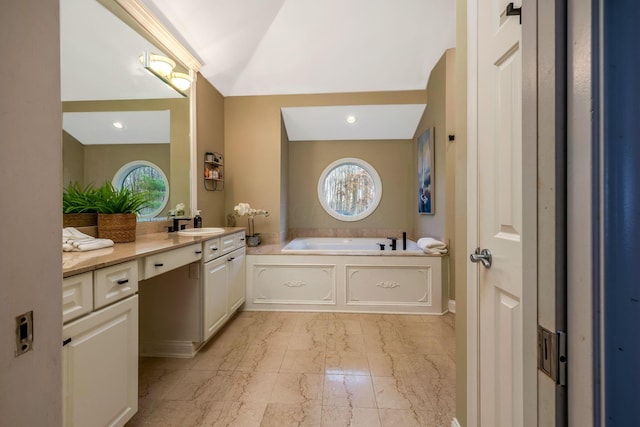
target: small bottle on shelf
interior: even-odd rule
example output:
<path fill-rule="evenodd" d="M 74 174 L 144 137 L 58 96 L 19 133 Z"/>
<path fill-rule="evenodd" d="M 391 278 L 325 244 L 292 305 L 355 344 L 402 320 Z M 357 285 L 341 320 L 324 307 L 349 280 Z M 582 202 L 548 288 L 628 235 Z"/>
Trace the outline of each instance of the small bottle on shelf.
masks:
<path fill-rule="evenodd" d="M 195 216 L 193 220 L 193 227 L 196 228 L 202 228 L 202 218 L 200 215 L 200 210 L 196 210 L 196 212 Z"/>

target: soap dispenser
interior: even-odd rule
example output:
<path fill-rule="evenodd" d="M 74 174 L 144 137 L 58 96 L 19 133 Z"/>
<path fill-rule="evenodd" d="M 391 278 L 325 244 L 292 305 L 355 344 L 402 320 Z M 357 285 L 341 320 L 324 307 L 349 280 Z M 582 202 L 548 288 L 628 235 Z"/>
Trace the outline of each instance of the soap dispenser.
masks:
<path fill-rule="evenodd" d="M 200 210 L 196 210 L 196 212 L 195 216 L 193 220 L 193 227 L 196 228 L 202 228 L 202 218 L 200 215 Z"/>

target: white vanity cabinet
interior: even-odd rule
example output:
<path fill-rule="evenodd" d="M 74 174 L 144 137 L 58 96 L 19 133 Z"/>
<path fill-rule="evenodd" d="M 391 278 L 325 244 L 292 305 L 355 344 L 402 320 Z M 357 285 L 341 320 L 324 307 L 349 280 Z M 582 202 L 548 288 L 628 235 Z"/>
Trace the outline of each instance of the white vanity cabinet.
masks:
<path fill-rule="evenodd" d="M 209 240 L 203 243 L 203 248 L 206 261 L 203 265 L 203 341 L 208 340 L 245 301 L 245 260 L 244 231 Z"/>
<path fill-rule="evenodd" d="M 204 343 L 220 329 L 245 300 L 245 258 L 244 231 L 214 236 L 206 240 L 176 249 L 148 256 L 140 260 L 141 276 L 145 279 L 140 281 L 140 352 L 141 356 L 166 357 L 193 357 Z M 164 271 L 168 266 L 172 270 Z"/>
<path fill-rule="evenodd" d="M 138 398 L 138 297 L 135 293 L 138 289 L 137 262 L 131 261 L 63 279 L 63 310 L 74 314 L 66 315 L 64 319 L 75 319 L 63 324 L 63 393 L 64 399 L 63 416 L 64 426 L 122 426 L 137 412 Z M 78 313 L 85 314 L 78 318 Z"/>

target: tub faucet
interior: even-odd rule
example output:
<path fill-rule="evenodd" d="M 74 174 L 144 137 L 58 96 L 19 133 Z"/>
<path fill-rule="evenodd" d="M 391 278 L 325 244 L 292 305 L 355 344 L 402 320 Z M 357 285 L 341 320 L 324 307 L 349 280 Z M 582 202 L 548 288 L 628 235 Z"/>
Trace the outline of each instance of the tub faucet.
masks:
<path fill-rule="evenodd" d="M 388 237 L 387 239 L 391 240 L 391 245 L 390 243 L 391 250 L 395 251 L 397 248 L 397 238 L 395 237 Z"/>
<path fill-rule="evenodd" d="M 169 233 L 181 230 L 183 230 L 186 228 L 186 224 L 184 224 L 180 225 L 180 221 L 186 221 L 190 220 L 190 218 L 180 217 L 182 218 L 174 217 L 173 218 L 173 225 L 168 227 L 168 231 Z"/>

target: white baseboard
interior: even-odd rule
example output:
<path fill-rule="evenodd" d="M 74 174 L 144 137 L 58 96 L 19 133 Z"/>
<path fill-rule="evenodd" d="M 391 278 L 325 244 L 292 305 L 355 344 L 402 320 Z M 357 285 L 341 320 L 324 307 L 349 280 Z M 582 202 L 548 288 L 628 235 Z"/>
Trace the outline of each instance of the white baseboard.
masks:
<path fill-rule="evenodd" d="M 168 341 L 140 341 L 139 346 L 139 355 L 146 357 L 163 357 L 186 358 L 190 358 L 194 357 L 198 350 L 196 343 L 188 341 Z"/>
<path fill-rule="evenodd" d="M 461 427 L 461 426 L 457 419 L 454 417 L 451 423 L 451 427 Z M 455 300 L 454 303 L 455 305 Z"/>
<path fill-rule="evenodd" d="M 456 313 L 456 301 L 454 300 L 449 300 L 448 303 L 448 311 L 454 313 Z"/>

